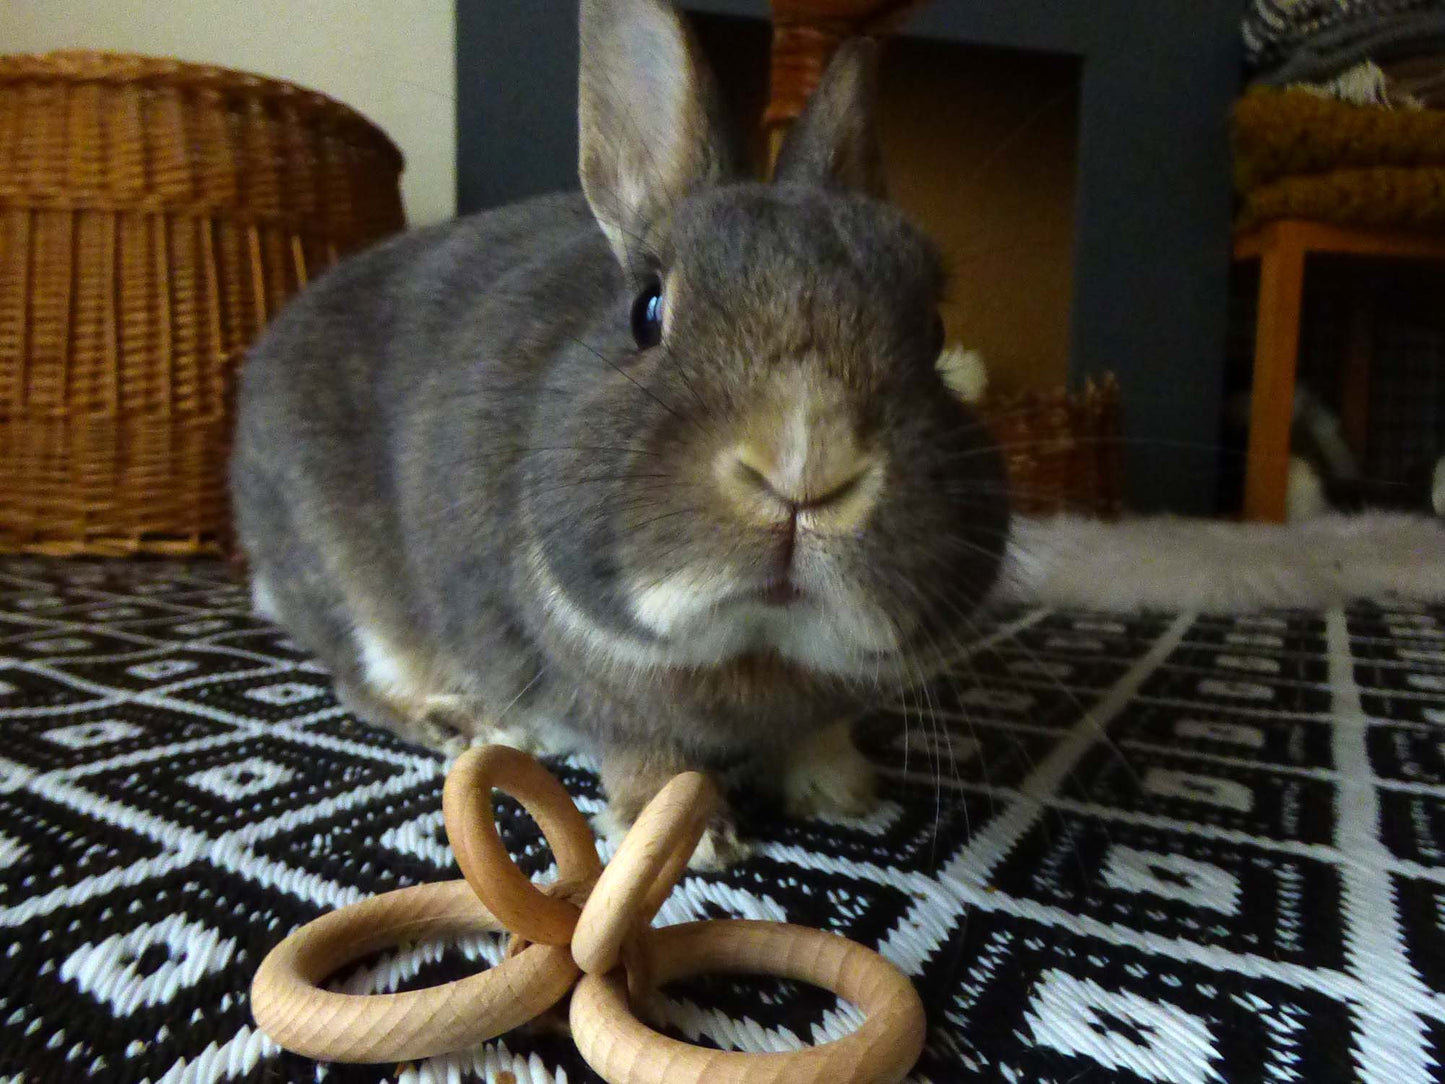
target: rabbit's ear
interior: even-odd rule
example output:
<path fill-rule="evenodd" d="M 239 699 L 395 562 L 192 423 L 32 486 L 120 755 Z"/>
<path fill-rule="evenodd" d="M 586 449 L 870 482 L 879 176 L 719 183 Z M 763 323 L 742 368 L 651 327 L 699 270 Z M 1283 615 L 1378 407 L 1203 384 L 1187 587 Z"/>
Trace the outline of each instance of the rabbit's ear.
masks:
<path fill-rule="evenodd" d="M 665 223 L 673 206 L 691 191 L 721 179 L 729 170 L 714 84 L 696 44 L 679 15 L 666 0 L 582 0 L 580 21 L 579 174 L 588 203 L 624 267 Z"/>
<path fill-rule="evenodd" d="M 886 188 L 877 118 L 877 94 L 878 44 L 870 39 L 858 38 L 845 43 L 836 54 L 805 109 L 785 137 L 774 173 L 775 182 L 848 190 L 882 198 Z"/>

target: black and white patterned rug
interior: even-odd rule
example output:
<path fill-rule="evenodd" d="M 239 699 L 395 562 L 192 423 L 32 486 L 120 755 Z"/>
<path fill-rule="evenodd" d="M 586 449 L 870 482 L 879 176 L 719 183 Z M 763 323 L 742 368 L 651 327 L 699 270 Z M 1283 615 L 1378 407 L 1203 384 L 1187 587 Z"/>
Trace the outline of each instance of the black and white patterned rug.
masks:
<path fill-rule="evenodd" d="M 1445 612 L 1362 604 L 1343 612 L 1232 619 L 1178 614 L 1126 619 L 1029 611 L 1001 618 L 995 641 L 952 686 L 869 728 L 868 750 L 886 770 L 885 805 L 866 823 L 813 823 L 759 816 L 757 856 L 728 874 L 688 877 L 660 921 L 734 915 L 819 925 L 878 948 L 914 977 L 930 1011 L 930 1038 L 916 1081 L 1139 1082 L 1346 1081 L 1412 1084 L 1445 1077 Z M 456 876 L 440 826 L 441 760 L 355 722 L 336 704 L 320 669 L 247 608 L 245 592 L 214 564 L 0 561 L 0 1079 L 12 1081 L 587 1081 L 595 1079 L 555 1031 L 517 1033 L 462 1056 L 417 1065 L 325 1068 L 277 1050 L 250 1022 L 246 991 L 259 959 L 290 930 L 325 911 L 386 889 Z M 697 1041 L 750 1049 L 792 1047 L 846 1031 L 848 1016 L 830 997 L 792 986 L 701 981 L 673 993 L 664 1008 L 672 1031 Z M 425 945 L 354 971 L 346 989 L 426 985 L 495 960 L 498 946 L 484 940 L 445 950 Z M 549 861 L 529 821 L 505 807 L 503 833 L 529 872 L 544 873 Z M 595 778 L 581 764 L 556 765 L 586 813 L 601 808 Z"/>

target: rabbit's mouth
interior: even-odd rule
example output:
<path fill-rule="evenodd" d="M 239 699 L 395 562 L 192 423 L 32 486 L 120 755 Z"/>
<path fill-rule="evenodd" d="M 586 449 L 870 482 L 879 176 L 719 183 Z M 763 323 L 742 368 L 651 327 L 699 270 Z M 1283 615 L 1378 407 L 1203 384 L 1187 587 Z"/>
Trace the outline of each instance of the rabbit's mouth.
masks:
<path fill-rule="evenodd" d="M 773 609 L 786 609 L 807 604 L 814 598 L 789 576 L 769 578 L 762 585 L 741 590 L 719 601 L 715 606 L 719 609 L 762 606 Z"/>
<path fill-rule="evenodd" d="M 770 579 L 764 586 L 753 593 L 753 597 L 767 606 L 786 608 L 803 601 L 806 597 L 802 589 L 795 584 L 789 576 Z"/>
<path fill-rule="evenodd" d="M 551 572 L 539 549 L 532 550 L 533 570 L 543 587 L 542 600 L 553 627 L 580 647 L 624 665 L 646 668 L 717 668 L 748 656 L 773 654 L 802 669 L 835 677 L 876 679 L 891 669 L 890 660 L 903 665 L 909 630 L 876 605 L 859 586 L 833 570 L 803 566 L 786 576 L 767 578 L 741 577 L 714 568 L 692 567 L 658 578 L 640 577 L 622 590 L 626 620 L 607 620 L 573 599 Z"/>
<path fill-rule="evenodd" d="M 674 662 L 695 665 L 721 664 L 757 653 L 775 653 L 791 662 L 826 673 L 851 674 L 865 667 L 876 669 L 879 657 L 895 653 L 899 646 L 899 628 L 856 589 L 838 582 L 814 582 L 804 575 L 773 576 L 758 582 L 740 583 L 728 576 L 683 573 L 637 586 L 632 595 L 632 613 L 638 624 L 666 644 Z"/>

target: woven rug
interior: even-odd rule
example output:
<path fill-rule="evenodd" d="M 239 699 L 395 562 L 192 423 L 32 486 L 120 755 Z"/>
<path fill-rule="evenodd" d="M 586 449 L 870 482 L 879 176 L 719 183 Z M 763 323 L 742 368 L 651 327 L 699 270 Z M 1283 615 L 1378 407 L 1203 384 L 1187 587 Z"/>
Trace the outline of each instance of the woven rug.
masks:
<path fill-rule="evenodd" d="M 1045 612 L 1004 614 L 964 673 L 892 716 L 867 723 L 864 744 L 884 770 L 884 805 L 866 822 L 797 822 L 763 810 L 748 827 L 760 841 L 755 857 L 725 874 L 688 877 L 665 907 L 660 922 L 729 915 L 784 920 L 832 929 L 880 950 L 913 976 L 931 1013 L 928 1045 L 914 1080 L 1051 1082 L 1429 1081 L 1445 1074 L 1445 612 L 1362 603 L 1345 611 L 1232 618 L 1164 614 L 1127 618 Z M 556 1028 L 514 1033 L 467 1054 L 411 1066 L 325 1067 L 280 1051 L 252 1027 L 246 989 L 260 958 L 289 931 L 327 910 L 397 886 L 457 876 L 441 833 L 441 761 L 353 720 L 335 704 L 323 672 L 280 633 L 249 614 L 244 591 L 213 564 L 0 561 L 0 1078 L 13 1081 L 594 1081 Z M 668 989 L 661 1022 L 673 1034 L 724 1047 L 783 1050 L 846 1032 L 850 1017 L 830 995 L 784 983 L 704 980 Z M 337 981 L 351 990 L 412 988 L 473 971 L 498 958 L 498 945 L 483 939 L 455 947 L 424 945 L 365 964 Z M 499 798 L 502 834 L 529 873 L 545 875 L 550 861 L 530 821 Z M 554 764 L 586 813 L 601 808 L 596 779 L 581 761 Z"/>

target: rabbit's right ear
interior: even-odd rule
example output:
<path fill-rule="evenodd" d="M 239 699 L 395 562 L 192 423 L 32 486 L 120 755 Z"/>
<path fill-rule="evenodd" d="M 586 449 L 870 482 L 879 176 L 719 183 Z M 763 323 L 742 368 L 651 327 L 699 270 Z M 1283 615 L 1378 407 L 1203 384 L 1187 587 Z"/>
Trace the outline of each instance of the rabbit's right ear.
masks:
<path fill-rule="evenodd" d="M 784 139 L 775 168 L 774 181 L 852 191 L 880 198 L 885 196 L 886 185 L 878 121 L 878 43 L 861 37 L 844 43 L 838 50 L 804 110 Z"/>
<path fill-rule="evenodd" d="M 674 205 L 694 189 L 716 182 L 730 172 L 730 163 L 718 118 L 718 97 L 697 46 L 679 15 L 666 0 L 582 0 L 580 15 L 579 172 L 588 203 L 624 268 L 630 267 L 641 246 L 654 244 Z"/>

